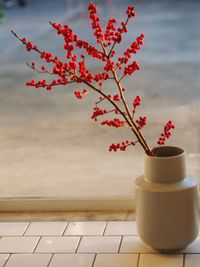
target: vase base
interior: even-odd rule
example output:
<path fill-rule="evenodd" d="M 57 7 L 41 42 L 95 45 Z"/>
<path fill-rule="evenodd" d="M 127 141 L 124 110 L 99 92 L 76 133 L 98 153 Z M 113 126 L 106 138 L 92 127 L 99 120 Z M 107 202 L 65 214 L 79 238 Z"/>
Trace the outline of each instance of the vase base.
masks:
<path fill-rule="evenodd" d="M 168 249 L 164 249 L 152 248 L 156 251 L 157 251 L 162 254 L 169 254 L 180 253 L 180 251 L 182 251 L 187 247 L 184 247 L 180 248 Z"/>

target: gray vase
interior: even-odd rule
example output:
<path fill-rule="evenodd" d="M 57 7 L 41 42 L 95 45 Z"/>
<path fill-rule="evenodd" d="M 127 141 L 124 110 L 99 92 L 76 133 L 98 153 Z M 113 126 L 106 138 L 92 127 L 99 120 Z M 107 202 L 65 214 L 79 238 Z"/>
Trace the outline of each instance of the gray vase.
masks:
<path fill-rule="evenodd" d="M 142 240 L 153 248 L 160 251 L 165 251 L 182 250 L 192 242 L 194 241 L 198 234 L 199 230 L 198 188 L 198 184 L 196 179 L 186 175 L 185 153 L 181 148 L 164 146 L 154 149 L 155 156 L 145 156 L 145 167 L 144 176 L 136 179 L 136 220 L 138 232 L 139 235 Z"/>

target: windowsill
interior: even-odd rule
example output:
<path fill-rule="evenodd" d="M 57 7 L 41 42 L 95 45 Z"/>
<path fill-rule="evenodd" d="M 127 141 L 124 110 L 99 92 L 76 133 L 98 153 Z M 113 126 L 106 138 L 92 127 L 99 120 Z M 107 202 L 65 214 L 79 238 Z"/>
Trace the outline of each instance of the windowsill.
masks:
<path fill-rule="evenodd" d="M 135 199 L 126 197 L 122 198 L 103 198 L 77 199 L 55 198 L 44 198 L 40 197 L 34 198 L 15 198 L 9 197 L 11 198 L 0 198 L 0 212 L 11 211 L 9 212 L 22 211 L 26 211 L 30 212 L 35 211 L 94 211 L 92 210 L 99 211 L 120 211 L 135 210 Z"/>

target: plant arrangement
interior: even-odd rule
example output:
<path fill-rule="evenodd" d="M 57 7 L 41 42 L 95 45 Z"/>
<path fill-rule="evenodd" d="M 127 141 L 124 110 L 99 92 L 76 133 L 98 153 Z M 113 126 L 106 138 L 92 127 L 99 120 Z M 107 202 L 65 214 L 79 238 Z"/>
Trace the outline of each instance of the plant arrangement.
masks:
<path fill-rule="evenodd" d="M 147 124 L 147 120 L 146 116 L 142 116 L 136 117 L 137 108 L 141 105 L 141 97 L 138 95 L 133 98 L 131 107 L 130 108 L 125 98 L 126 90 L 122 84 L 123 80 L 141 69 L 137 61 L 132 59 L 141 48 L 144 43 L 144 34 L 139 35 L 125 51 L 120 57 L 116 52 L 116 46 L 121 44 L 124 36 L 128 31 L 128 24 L 136 17 L 135 6 L 128 6 L 126 12 L 126 19 L 119 24 L 115 18 L 109 19 L 105 29 L 101 28 L 100 19 L 96 5 L 90 1 L 88 8 L 89 17 L 97 46 L 95 46 L 84 40 L 80 39 L 68 25 L 62 25 L 54 22 L 50 22 L 51 26 L 54 28 L 58 35 L 62 36 L 64 40 L 65 60 L 62 60 L 58 57 L 46 51 L 41 51 L 38 46 L 33 44 L 25 38 L 21 38 L 12 30 L 12 34 L 24 44 L 28 52 L 33 51 L 37 52 L 42 60 L 49 65 L 49 68 L 43 65 L 38 67 L 35 62 L 27 63 L 28 66 L 38 73 L 45 73 L 56 77 L 49 82 L 46 80 L 35 81 L 33 80 L 26 83 L 29 86 L 51 90 L 55 87 L 61 85 L 67 86 L 69 84 L 74 83 L 83 85 L 83 90 L 73 92 L 79 101 L 91 93 L 96 93 L 98 97 L 92 112 L 91 119 L 101 124 L 116 128 L 125 127 L 129 129 L 134 135 L 134 139 L 130 141 L 126 140 L 121 143 L 114 143 L 109 146 L 109 151 L 124 151 L 130 146 L 134 146 L 138 143 L 141 145 L 145 153 L 150 156 L 155 156 L 153 151 L 147 142 L 142 132 L 143 127 Z M 157 141 L 158 146 L 163 146 L 171 135 L 171 131 L 175 128 L 173 123 L 169 120 L 165 126 Z M 93 73 L 87 65 L 87 56 L 102 63 L 102 72 L 98 73 Z M 107 80 L 112 80 L 113 85 L 116 89 L 116 94 L 111 94 L 106 86 Z M 107 109 L 103 108 L 105 104 L 109 105 Z M 110 117 L 106 119 L 100 119 L 106 116 Z M 78 50 L 82 51 L 79 54 Z"/>

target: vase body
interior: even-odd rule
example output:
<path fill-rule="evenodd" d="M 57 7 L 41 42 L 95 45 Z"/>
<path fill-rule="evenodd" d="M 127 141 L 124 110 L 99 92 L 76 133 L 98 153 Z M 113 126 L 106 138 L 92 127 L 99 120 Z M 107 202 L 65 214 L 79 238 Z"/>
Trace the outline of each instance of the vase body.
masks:
<path fill-rule="evenodd" d="M 156 148 L 154 150 L 156 156 L 145 156 L 145 167 L 144 176 L 138 178 L 135 183 L 136 185 L 136 221 L 138 233 L 142 240 L 153 248 L 160 251 L 166 251 L 181 250 L 188 246 L 197 237 L 199 230 L 199 219 L 198 196 L 198 184 L 196 179 L 186 175 L 185 153 L 182 149 L 174 147 L 162 147 Z"/>

